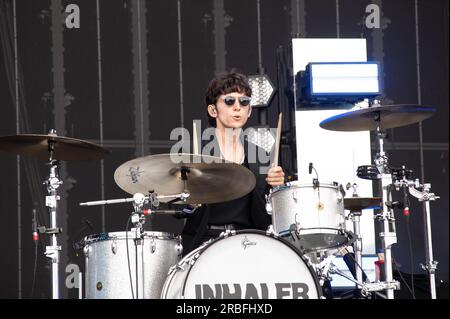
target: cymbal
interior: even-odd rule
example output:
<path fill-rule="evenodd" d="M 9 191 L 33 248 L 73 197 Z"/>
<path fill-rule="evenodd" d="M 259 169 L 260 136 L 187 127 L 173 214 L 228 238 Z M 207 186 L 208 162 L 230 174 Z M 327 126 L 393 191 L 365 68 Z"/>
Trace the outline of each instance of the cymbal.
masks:
<path fill-rule="evenodd" d="M 44 160 L 50 159 L 49 143 L 53 145 L 53 152 L 52 159 L 63 160 L 95 160 L 103 158 L 111 153 L 110 151 L 96 144 L 82 140 L 73 138 L 58 136 L 55 134 L 42 135 L 36 134 L 20 134 L 22 135 L 6 136 L 0 137 L 0 150 L 33 157 Z"/>
<path fill-rule="evenodd" d="M 130 194 L 141 193 L 146 194 L 150 191 L 154 191 L 159 195 L 173 195 L 185 192 L 190 194 L 184 203 L 193 204 L 206 204 L 224 202 L 239 198 L 247 194 L 254 189 L 256 182 L 254 174 L 244 166 L 231 162 L 225 161 L 217 157 L 203 155 L 183 154 L 157 154 L 134 159 L 124 163 L 115 170 L 114 177 L 117 185 L 126 192 Z"/>
<path fill-rule="evenodd" d="M 352 211 L 358 211 L 358 212 L 364 209 L 377 208 L 382 206 L 382 198 L 380 197 L 351 197 L 347 198 L 344 198 L 344 209 L 346 209 Z"/>
<path fill-rule="evenodd" d="M 319 125 L 324 129 L 336 131 L 364 131 L 369 130 L 376 131 L 378 126 L 382 130 L 404 126 L 420 122 L 430 117 L 435 113 L 436 109 L 433 107 L 418 105 L 412 105 L 401 104 L 397 105 L 372 106 L 368 108 L 356 110 L 333 116 L 322 121 Z"/>

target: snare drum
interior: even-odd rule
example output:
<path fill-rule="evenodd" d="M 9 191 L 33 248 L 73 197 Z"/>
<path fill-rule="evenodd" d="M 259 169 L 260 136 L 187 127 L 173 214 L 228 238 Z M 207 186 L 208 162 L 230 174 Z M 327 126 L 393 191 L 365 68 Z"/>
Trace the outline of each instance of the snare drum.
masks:
<path fill-rule="evenodd" d="M 338 182 L 326 183 L 320 182 L 319 186 L 308 183 L 302 183 L 298 181 L 294 181 L 280 187 L 275 188 L 268 197 L 269 207 L 271 208 L 272 220 L 272 225 L 275 233 L 294 243 L 296 247 L 305 252 L 325 250 L 339 247 L 346 244 L 349 240 L 347 232 L 345 230 L 345 214 L 343 201 L 344 195 L 341 191 Z"/>
<path fill-rule="evenodd" d="M 242 231 L 223 233 L 219 238 L 205 244 L 189 253 L 175 266 L 171 268 L 160 298 L 167 299 L 181 298 L 196 299 L 315 299 L 321 296 L 320 287 L 316 274 L 303 256 L 289 243 L 275 236 L 256 230 L 242 230 Z"/>
<path fill-rule="evenodd" d="M 116 299 L 143 298 L 148 299 L 159 298 L 165 280 L 170 267 L 180 261 L 182 250 L 180 237 L 168 233 L 158 232 L 144 232 L 142 237 L 137 240 L 135 246 L 135 231 L 130 231 L 127 236 L 127 232 L 116 232 L 91 235 L 85 238 L 85 245 L 84 249 L 86 270 L 85 281 L 85 297 L 89 299 Z M 136 264 L 136 250 L 138 259 Z M 138 276 L 136 281 L 136 267 Z M 128 254 L 127 251 L 127 240 L 128 242 Z M 132 294 L 131 284 L 133 288 Z"/>

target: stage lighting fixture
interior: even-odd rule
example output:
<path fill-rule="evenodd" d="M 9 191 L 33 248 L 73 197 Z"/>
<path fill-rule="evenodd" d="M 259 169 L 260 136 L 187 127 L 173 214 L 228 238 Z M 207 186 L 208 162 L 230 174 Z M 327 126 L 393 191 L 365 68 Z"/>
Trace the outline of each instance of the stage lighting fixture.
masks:
<path fill-rule="evenodd" d="M 268 107 L 275 92 L 275 88 L 269 78 L 266 74 L 259 74 L 255 75 L 251 75 L 248 77 L 250 86 L 252 90 L 251 105 L 253 107 Z"/>
<path fill-rule="evenodd" d="M 300 102 L 304 104 L 328 104 L 333 103 L 337 104 L 342 103 L 356 103 L 365 99 L 373 99 L 381 94 L 379 65 L 377 62 L 312 62 L 307 65 L 306 70 L 297 74 L 297 97 Z"/>

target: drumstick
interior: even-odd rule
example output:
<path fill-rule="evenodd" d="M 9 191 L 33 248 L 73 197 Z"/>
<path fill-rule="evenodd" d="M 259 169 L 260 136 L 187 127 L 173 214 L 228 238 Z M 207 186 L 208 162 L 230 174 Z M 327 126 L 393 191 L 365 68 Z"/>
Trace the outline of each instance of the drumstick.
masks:
<path fill-rule="evenodd" d="M 276 139 L 275 144 L 274 155 L 273 166 L 278 166 L 279 156 L 279 151 L 281 134 L 282 122 L 282 113 L 279 113 L 277 129 L 276 134 Z"/>
<path fill-rule="evenodd" d="M 196 122 L 194 119 L 193 124 L 193 154 L 196 155 L 200 155 L 199 150 L 198 144 L 197 131 Z"/>

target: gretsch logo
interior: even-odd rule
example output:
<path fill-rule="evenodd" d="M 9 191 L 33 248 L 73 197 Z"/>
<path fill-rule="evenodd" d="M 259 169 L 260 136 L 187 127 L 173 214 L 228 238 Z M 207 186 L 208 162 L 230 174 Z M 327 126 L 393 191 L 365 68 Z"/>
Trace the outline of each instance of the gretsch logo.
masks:
<path fill-rule="evenodd" d="M 248 239 L 247 236 L 245 236 L 241 243 L 242 247 L 243 245 L 244 251 L 248 246 L 252 246 L 256 245 L 256 242 L 253 242 Z"/>

